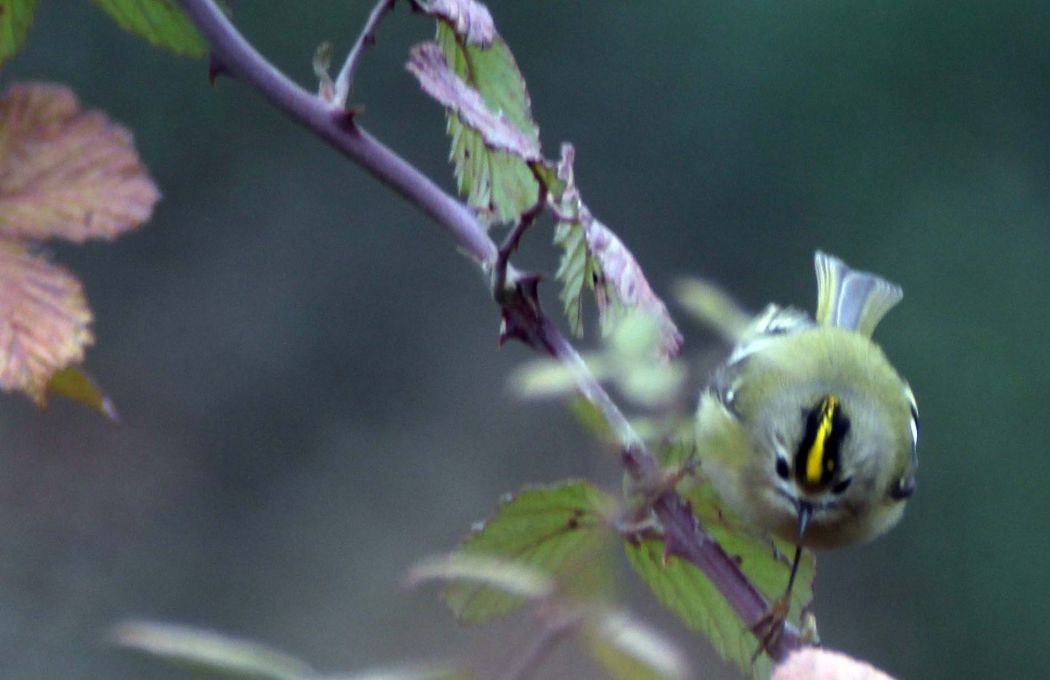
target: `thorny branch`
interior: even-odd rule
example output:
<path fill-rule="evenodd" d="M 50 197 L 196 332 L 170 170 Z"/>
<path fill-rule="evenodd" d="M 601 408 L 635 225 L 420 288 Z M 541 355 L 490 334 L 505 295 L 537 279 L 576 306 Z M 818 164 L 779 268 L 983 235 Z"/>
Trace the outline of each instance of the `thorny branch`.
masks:
<path fill-rule="evenodd" d="M 296 121 L 316 134 L 423 211 L 448 232 L 455 242 L 489 271 L 497 256 L 497 247 L 479 225 L 473 212 L 463 204 L 443 191 L 431 180 L 356 124 L 351 113 L 322 100 L 294 83 L 261 55 L 236 29 L 212 0 L 181 0 L 182 6 L 208 42 L 219 71 L 229 73 L 242 79 Z"/>
<path fill-rule="evenodd" d="M 328 103 L 292 82 L 252 47 L 211 0 L 179 0 L 182 6 L 210 45 L 215 63 L 222 70 L 240 78 L 296 121 L 319 136 L 428 215 L 490 274 L 500 259 L 500 251 L 468 207 L 439 188 L 435 183 L 360 127 L 338 101 Z M 659 464 L 565 336 L 541 311 L 536 293 L 537 277 L 505 271 L 505 285 L 494 291 L 503 319 L 501 341 L 511 336 L 553 356 L 571 369 L 581 395 L 596 406 L 621 443 L 624 468 L 639 484 L 657 489 L 663 476 Z M 672 488 L 658 494 L 652 508 L 662 525 L 667 554 L 685 559 L 704 571 L 744 622 L 759 622 L 769 605 L 720 546 L 706 534 L 688 505 Z M 392 5 L 394 0 L 380 0 L 359 39 L 339 77 L 349 86 L 363 47 L 374 33 L 375 26 Z M 780 661 L 801 644 L 798 630 L 789 624 L 769 653 L 774 660 Z"/>

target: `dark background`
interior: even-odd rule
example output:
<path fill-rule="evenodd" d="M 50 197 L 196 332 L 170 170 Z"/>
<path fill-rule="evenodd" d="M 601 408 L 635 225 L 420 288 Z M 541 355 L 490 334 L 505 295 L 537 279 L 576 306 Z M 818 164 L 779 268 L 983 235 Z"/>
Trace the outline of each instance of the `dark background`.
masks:
<path fill-rule="evenodd" d="M 580 431 L 559 403 L 520 403 L 506 391 L 506 375 L 531 354 L 518 346 L 496 350 L 497 315 L 477 271 L 425 217 L 234 81 L 207 84 L 205 62 L 177 58 L 126 35 L 89 3 L 43 2 L 24 53 L 6 67 L 1 80 L 52 80 L 69 84 L 86 103 L 128 126 L 164 196 L 150 224 L 112 244 L 53 245 L 54 257 L 82 276 L 98 320 L 86 367 L 108 388 L 124 418 L 118 429 L 64 401 L 39 414 L 23 396 L 4 395 L 0 415 L 0 676 L 7 678 L 179 677 L 156 664 L 104 646 L 106 627 L 129 615 L 199 624 L 266 641 L 333 671 L 436 658 L 465 657 L 492 671 L 532 630 L 526 618 L 478 632 L 459 628 L 429 590 L 404 591 L 403 571 L 422 556 L 446 550 L 508 490 L 578 474 L 616 487 L 616 460 Z M 681 274 L 719 280 L 752 309 L 771 299 L 809 307 L 814 301 L 811 253 L 819 247 L 903 284 L 907 297 L 879 328 L 879 340 L 917 392 L 922 418 L 920 487 L 900 527 L 872 545 L 821 554 L 815 607 L 824 641 L 905 678 L 1034 676 L 1050 666 L 1046 625 L 1049 352 L 1046 347 L 1050 194 L 1050 5 L 1044 2 L 772 3 L 500 2 L 490 6 L 528 81 L 547 155 L 568 139 L 578 148 L 577 178 L 591 209 L 625 239 L 662 295 Z M 409 46 L 432 35 L 432 23 L 398 7 L 363 63 L 354 99 L 366 105 L 361 123 L 447 187 L 452 187 L 441 109 L 422 95 L 403 67 Z M 311 55 L 325 38 L 345 54 L 369 8 L 362 2 L 237 3 L 237 22 L 262 51 L 312 90 Z M 654 604 L 625 569 L 625 601 L 681 642 L 703 678 L 729 673 L 676 619 Z M 551 273 L 557 266 L 548 225 L 536 230 L 519 264 Z M 598 670 L 570 646 L 559 650 L 541 675 L 596 677 Z M 686 332 L 688 353 L 710 348 L 710 339 L 673 310 Z"/>

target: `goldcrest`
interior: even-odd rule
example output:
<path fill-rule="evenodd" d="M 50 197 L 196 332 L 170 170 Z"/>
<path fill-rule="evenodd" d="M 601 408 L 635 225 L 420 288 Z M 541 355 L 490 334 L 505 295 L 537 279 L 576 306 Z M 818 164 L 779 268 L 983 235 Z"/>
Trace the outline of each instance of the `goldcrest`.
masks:
<path fill-rule="evenodd" d="M 815 256 L 819 300 L 815 319 L 800 310 L 770 305 L 750 324 L 729 357 L 702 394 L 696 420 L 696 442 L 702 474 L 710 480 L 726 506 L 752 526 L 798 545 L 788 589 L 793 581 L 802 547 L 834 547 L 869 541 L 896 524 L 916 486 L 918 412 L 912 391 L 870 337 L 879 321 L 902 297 L 901 288 L 875 275 L 850 269 L 843 261 L 819 251 Z"/>

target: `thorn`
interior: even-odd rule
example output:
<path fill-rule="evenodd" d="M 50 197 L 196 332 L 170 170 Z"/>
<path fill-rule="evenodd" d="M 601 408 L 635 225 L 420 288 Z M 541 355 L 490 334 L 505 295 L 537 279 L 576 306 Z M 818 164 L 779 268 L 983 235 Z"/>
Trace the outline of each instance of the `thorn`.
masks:
<path fill-rule="evenodd" d="M 341 129 L 347 132 L 352 132 L 356 131 L 356 123 L 355 119 L 358 114 L 362 113 L 365 109 L 363 105 L 352 105 L 344 109 L 339 109 L 334 112 L 333 117 L 333 122 Z"/>
<path fill-rule="evenodd" d="M 538 308 L 539 304 L 538 295 L 538 286 L 542 278 L 541 274 L 530 273 L 518 277 L 518 282 L 522 285 L 524 290 L 527 294 L 530 301 Z"/>
<path fill-rule="evenodd" d="M 501 318 L 497 342 L 498 348 L 502 348 L 509 336 L 505 313 L 501 312 Z"/>
<path fill-rule="evenodd" d="M 226 65 L 216 57 L 214 53 L 209 54 L 209 63 L 208 76 L 209 84 L 214 87 L 219 76 L 230 73 L 230 72 Z"/>
<path fill-rule="evenodd" d="M 508 339 L 515 339 L 535 349 L 537 348 L 532 336 L 527 329 L 522 326 L 508 310 L 505 308 L 501 310 L 501 317 L 500 330 L 498 340 L 498 347 L 502 348 Z"/>
<path fill-rule="evenodd" d="M 522 274 L 516 276 L 513 282 L 493 283 L 493 295 L 500 306 L 501 323 L 498 341 L 501 347 L 509 337 L 516 339 L 537 350 L 548 350 L 542 338 L 542 327 L 545 322 L 540 307 L 538 296 L 538 285 L 540 277 L 534 274 Z"/>
<path fill-rule="evenodd" d="M 783 634 L 790 608 L 789 592 L 782 597 L 773 604 L 751 628 L 752 633 L 759 639 L 759 645 L 752 657 L 751 662 L 753 666 L 763 653 L 769 653 L 775 648 Z"/>

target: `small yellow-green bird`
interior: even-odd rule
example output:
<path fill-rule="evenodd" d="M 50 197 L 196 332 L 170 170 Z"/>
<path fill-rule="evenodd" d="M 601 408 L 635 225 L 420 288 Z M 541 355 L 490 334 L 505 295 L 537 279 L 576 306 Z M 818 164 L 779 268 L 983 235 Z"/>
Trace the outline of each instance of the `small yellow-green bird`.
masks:
<path fill-rule="evenodd" d="M 750 525 L 797 544 L 787 591 L 777 604 L 782 622 L 803 547 L 834 547 L 870 541 L 896 524 L 916 486 L 918 415 L 914 394 L 870 337 L 878 322 L 904 295 L 899 287 L 875 275 L 850 269 L 843 261 L 819 251 L 815 256 L 819 298 L 815 320 L 801 310 L 770 305 L 750 324 L 730 356 L 701 395 L 696 422 L 696 441 L 702 474 L 711 481 L 724 503 Z"/>

